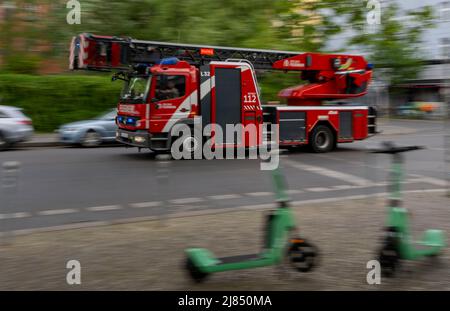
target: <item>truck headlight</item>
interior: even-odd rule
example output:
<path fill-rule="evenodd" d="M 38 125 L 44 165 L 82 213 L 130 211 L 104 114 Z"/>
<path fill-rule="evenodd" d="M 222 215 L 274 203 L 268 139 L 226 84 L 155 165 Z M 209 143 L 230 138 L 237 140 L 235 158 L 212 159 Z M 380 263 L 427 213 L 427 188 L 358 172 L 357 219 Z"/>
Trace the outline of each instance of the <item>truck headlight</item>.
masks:
<path fill-rule="evenodd" d="M 141 136 L 136 136 L 135 138 L 134 136 L 134 141 L 137 143 L 144 143 L 146 140 L 146 138 Z"/>

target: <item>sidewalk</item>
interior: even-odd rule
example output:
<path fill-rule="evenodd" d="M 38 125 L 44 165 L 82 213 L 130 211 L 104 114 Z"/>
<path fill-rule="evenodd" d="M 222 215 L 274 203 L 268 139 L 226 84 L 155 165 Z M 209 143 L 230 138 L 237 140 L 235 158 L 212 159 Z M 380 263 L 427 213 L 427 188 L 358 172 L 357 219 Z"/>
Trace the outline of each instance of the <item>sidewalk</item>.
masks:
<path fill-rule="evenodd" d="M 35 133 L 32 138 L 31 140 L 18 144 L 19 147 L 49 147 L 62 146 L 62 145 L 59 140 L 58 134 L 56 133 Z"/>
<path fill-rule="evenodd" d="M 204 247 L 213 251 L 218 256 L 224 256 L 257 252 L 261 246 L 264 210 L 245 210 L 220 214 L 183 217 L 118 225 L 77 229 L 3 238 L 0 244 L 0 290 L 177 290 L 450 290 L 450 256 L 447 249 L 439 258 L 404 263 L 397 277 L 393 279 L 382 279 L 382 285 L 367 285 L 366 280 L 366 263 L 376 257 L 385 219 L 384 198 L 369 198 L 367 199 L 298 206 L 294 208 L 297 224 L 304 236 L 320 248 L 320 264 L 312 273 L 302 274 L 291 269 L 287 265 L 249 270 L 227 272 L 211 276 L 204 284 L 191 283 L 183 268 L 185 247 Z M 412 211 L 412 225 L 416 230 L 415 237 L 419 238 L 420 231 L 427 228 L 440 228 L 450 232 L 450 217 L 449 200 L 441 193 L 410 194 L 406 203 Z M 73 259 L 80 260 L 82 285 L 72 286 L 66 285 L 66 262 Z"/>

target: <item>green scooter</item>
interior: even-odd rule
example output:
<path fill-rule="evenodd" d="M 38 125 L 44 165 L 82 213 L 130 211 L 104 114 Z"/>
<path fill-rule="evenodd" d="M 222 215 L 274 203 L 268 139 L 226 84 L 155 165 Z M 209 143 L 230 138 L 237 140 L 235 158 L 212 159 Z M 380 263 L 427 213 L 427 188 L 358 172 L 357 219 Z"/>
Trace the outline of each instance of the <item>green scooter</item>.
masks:
<path fill-rule="evenodd" d="M 423 257 L 437 256 L 446 245 L 443 231 L 432 229 L 426 230 L 421 241 L 413 241 L 409 229 L 408 208 L 401 207 L 402 203 L 401 186 L 403 178 L 404 170 L 403 166 L 404 162 L 403 153 L 410 151 L 424 149 L 423 147 L 415 146 L 398 147 L 391 142 L 384 142 L 384 148 L 372 151 L 374 153 L 383 153 L 392 155 L 390 194 L 390 198 L 388 202 L 388 214 L 386 232 L 382 246 L 378 253 L 380 265 L 384 276 L 390 277 L 394 275 L 401 260 L 417 260 Z"/>
<path fill-rule="evenodd" d="M 264 245 L 262 251 L 257 254 L 244 255 L 221 258 L 216 258 L 211 252 L 206 249 L 198 248 L 190 248 L 186 250 L 187 259 L 186 262 L 186 268 L 193 280 L 197 282 L 201 282 L 205 280 L 207 276 L 213 273 L 243 269 L 249 269 L 279 264 L 286 255 L 292 265 L 298 272 L 308 272 L 316 265 L 317 251 L 315 247 L 300 237 L 290 238 L 296 227 L 293 213 L 288 203 L 288 198 L 285 190 L 286 188 L 284 179 L 279 169 L 273 170 L 273 179 L 277 197 L 278 207 L 267 215 L 265 229 Z"/>

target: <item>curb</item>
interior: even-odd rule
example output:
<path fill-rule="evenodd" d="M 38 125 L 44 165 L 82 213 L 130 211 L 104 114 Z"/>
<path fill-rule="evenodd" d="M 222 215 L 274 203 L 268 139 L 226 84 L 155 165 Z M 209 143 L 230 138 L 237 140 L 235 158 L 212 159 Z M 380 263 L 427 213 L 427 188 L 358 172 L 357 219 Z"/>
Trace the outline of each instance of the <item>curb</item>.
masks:
<path fill-rule="evenodd" d="M 164 215 L 152 216 L 134 217 L 119 219 L 103 220 L 65 224 L 47 227 L 42 227 L 0 232 L 0 239 L 7 237 L 23 236 L 26 235 L 61 231 L 82 229 L 86 228 L 101 227 L 146 222 L 166 222 L 172 219 L 189 218 L 194 217 L 225 214 L 253 211 L 266 211 L 276 207 L 276 203 L 261 204 L 224 208 L 195 211 L 191 211 L 171 213 Z M 295 201 L 289 202 L 293 210 L 308 204 L 322 204 L 336 202 L 341 202 L 359 200 L 373 198 L 386 198 L 390 194 L 386 192 L 369 194 L 355 195 L 327 198 Z M 445 193 L 448 189 L 441 188 L 439 189 L 415 190 L 410 190 L 404 191 L 405 194 L 422 193 Z"/>
<path fill-rule="evenodd" d="M 66 145 L 56 141 L 46 141 L 38 142 L 28 141 L 30 142 L 25 142 L 19 143 L 14 147 L 33 147 L 31 148 L 38 147 L 62 147 Z"/>
<path fill-rule="evenodd" d="M 24 142 L 16 144 L 15 147 L 22 148 L 33 148 L 54 147 L 61 147 L 70 146 L 70 144 L 65 144 L 58 141 L 27 141 L 29 142 Z M 381 126 L 381 131 L 376 135 L 381 136 L 385 136 L 402 135 L 413 134 L 417 132 L 416 130 L 403 127 L 396 126 L 392 126 L 386 125 L 388 126 Z M 389 128 L 385 130 L 383 128 Z"/>
<path fill-rule="evenodd" d="M 70 144 L 62 143 L 58 141 L 38 141 L 32 142 L 34 141 L 30 141 L 28 142 L 24 142 L 14 145 L 14 148 L 35 148 L 56 147 L 65 147 L 76 146 L 76 144 Z M 112 142 L 110 143 L 105 143 L 99 146 L 99 148 L 104 147 L 109 147 L 124 146 L 123 144 L 117 143 Z"/>

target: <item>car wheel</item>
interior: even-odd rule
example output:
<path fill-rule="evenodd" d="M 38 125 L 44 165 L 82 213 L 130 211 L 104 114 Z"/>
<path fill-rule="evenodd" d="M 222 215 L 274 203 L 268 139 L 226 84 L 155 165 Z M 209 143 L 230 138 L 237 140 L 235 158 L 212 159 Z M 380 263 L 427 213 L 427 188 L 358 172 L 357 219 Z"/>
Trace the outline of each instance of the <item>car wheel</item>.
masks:
<path fill-rule="evenodd" d="M 7 150 L 10 145 L 10 144 L 6 139 L 2 133 L 0 131 L 0 151 Z"/>
<path fill-rule="evenodd" d="M 91 130 L 87 132 L 86 133 L 80 142 L 83 147 L 85 147 L 90 148 L 99 146 L 101 144 L 102 140 L 101 135 L 95 131 Z"/>
<path fill-rule="evenodd" d="M 333 133 L 329 127 L 324 125 L 320 125 L 316 127 L 315 127 L 311 135 L 310 140 L 310 145 L 315 153 L 323 153 L 331 151 L 334 148 L 335 144 L 335 138 Z"/>

